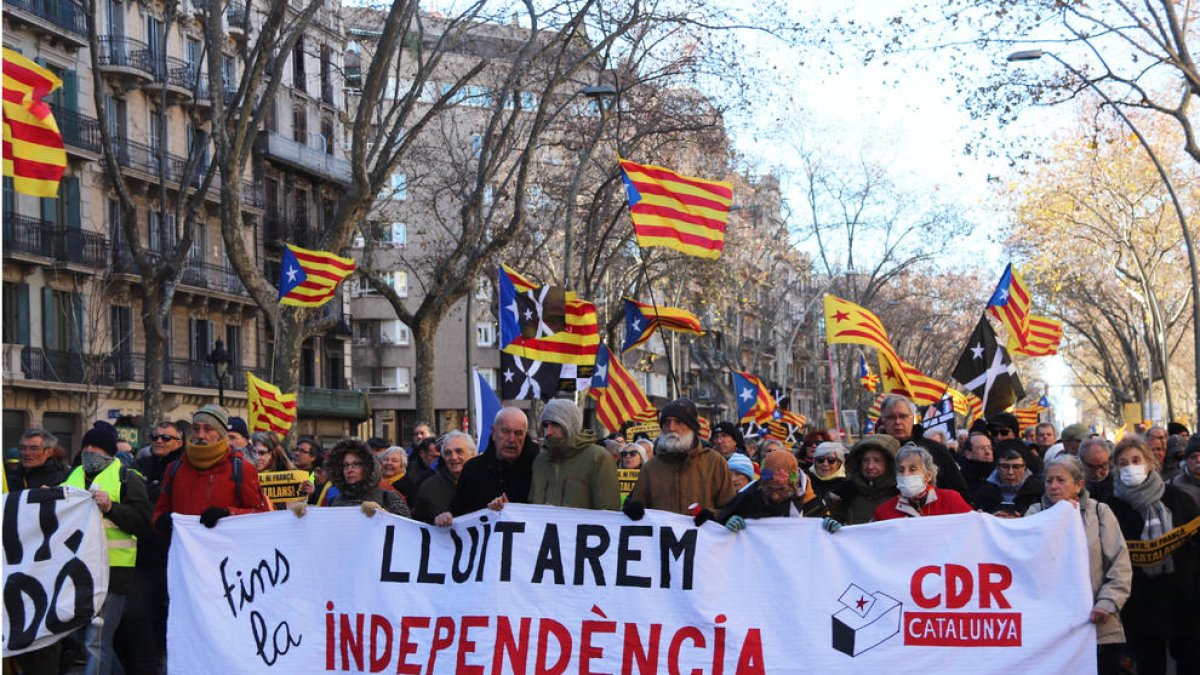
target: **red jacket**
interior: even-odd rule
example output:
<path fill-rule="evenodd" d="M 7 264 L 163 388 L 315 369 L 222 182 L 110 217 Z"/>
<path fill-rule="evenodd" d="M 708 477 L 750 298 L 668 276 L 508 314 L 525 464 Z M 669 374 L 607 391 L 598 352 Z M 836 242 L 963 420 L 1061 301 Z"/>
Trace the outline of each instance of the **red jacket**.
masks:
<path fill-rule="evenodd" d="M 164 471 L 162 489 L 152 518 L 156 524 L 162 514 L 173 513 L 188 515 L 199 515 L 212 506 L 228 508 L 231 514 L 262 512 L 270 510 L 262 491 L 254 464 L 242 459 L 242 472 L 241 495 L 236 495 L 235 483 L 232 473 L 231 453 L 227 455 L 206 471 L 197 469 L 187 461 L 186 455 L 175 462 L 180 465 L 177 470 L 171 465 Z"/>
<path fill-rule="evenodd" d="M 946 515 L 971 512 L 974 510 L 966 502 L 957 491 L 946 488 L 931 488 L 925 503 L 918 507 L 912 504 L 906 499 L 902 508 L 900 502 L 901 496 L 897 495 L 877 507 L 874 513 L 874 521 L 912 517 L 914 514 L 901 509 L 914 510 L 922 516 Z"/>

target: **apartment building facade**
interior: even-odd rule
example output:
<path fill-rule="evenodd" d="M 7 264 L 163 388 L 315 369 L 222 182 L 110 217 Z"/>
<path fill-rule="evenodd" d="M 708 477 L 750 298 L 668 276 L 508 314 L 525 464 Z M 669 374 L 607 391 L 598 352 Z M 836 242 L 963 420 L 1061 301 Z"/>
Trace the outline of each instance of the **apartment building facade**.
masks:
<path fill-rule="evenodd" d="M 173 18 L 157 2 L 98 2 L 99 74 L 92 73 L 86 22 L 79 6 L 69 0 L 4 0 L 4 44 L 49 67 L 65 84 L 51 98 L 69 158 L 58 199 L 39 199 L 13 193 L 9 180 L 4 182 L 4 413 L 4 445 L 11 448 L 23 429 L 40 425 L 57 434 L 70 451 L 94 419 L 108 419 L 137 444 L 146 369 L 160 364 L 146 364 L 139 273 L 123 234 L 113 179 L 104 170 L 96 98 L 104 106 L 122 180 L 135 201 L 139 242 L 152 256 L 169 257 L 183 231 L 172 215 L 177 202 L 200 189 L 212 155 L 207 138 L 214 95 L 230 100 L 241 78 L 240 46 L 254 37 L 262 15 L 258 4 L 226 4 L 227 43 L 222 46 L 223 92 L 209 92 L 202 28 L 203 9 L 184 2 Z M 281 241 L 304 243 L 329 209 L 327 202 L 350 173 L 337 144 L 318 141 L 339 137 L 341 31 L 335 4 L 320 14 L 282 66 L 291 72 L 258 139 L 254 162 L 240 179 L 246 239 L 270 280 L 276 279 Z M 188 419 L 196 407 L 216 400 L 221 383 L 230 413 L 245 416 L 245 373 L 270 379 L 271 329 L 228 261 L 219 221 L 220 178 L 216 176 L 205 193 L 168 322 L 162 408 L 167 419 Z M 365 392 L 353 390 L 346 299 L 330 304 L 337 328 L 306 343 L 301 370 L 299 430 L 331 441 L 354 430 L 368 416 Z M 229 355 L 228 373 L 220 384 L 210 358 L 219 339 Z"/>

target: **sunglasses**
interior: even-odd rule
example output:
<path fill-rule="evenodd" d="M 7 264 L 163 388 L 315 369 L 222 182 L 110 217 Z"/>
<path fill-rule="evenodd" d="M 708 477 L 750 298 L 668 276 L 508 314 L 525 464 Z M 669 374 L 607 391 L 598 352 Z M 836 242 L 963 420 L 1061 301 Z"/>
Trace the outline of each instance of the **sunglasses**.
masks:
<path fill-rule="evenodd" d="M 158 435 L 152 436 L 152 440 L 162 442 L 169 442 L 178 440 L 182 440 L 179 437 L 166 434 L 160 434 Z"/>
<path fill-rule="evenodd" d="M 639 453 L 635 451 L 621 451 L 619 456 L 625 457 L 629 457 L 638 455 Z"/>
<path fill-rule="evenodd" d="M 823 456 L 814 459 L 814 463 L 819 463 L 826 464 L 824 463 L 833 464 L 841 460 L 833 456 Z"/>

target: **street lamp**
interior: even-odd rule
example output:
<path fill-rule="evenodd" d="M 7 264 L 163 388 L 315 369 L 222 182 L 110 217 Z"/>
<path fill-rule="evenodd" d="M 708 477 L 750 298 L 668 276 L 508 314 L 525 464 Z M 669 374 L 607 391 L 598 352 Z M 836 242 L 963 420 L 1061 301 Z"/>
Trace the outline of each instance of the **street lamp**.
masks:
<path fill-rule="evenodd" d="M 212 365 L 217 379 L 218 387 L 218 403 L 224 408 L 224 380 L 230 364 L 230 358 L 222 340 L 217 339 L 211 352 L 208 354 L 207 359 Z"/>
<path fill-rule="evenodd" d="M 1044 56 L 1052 59 L 1085 83 L 1105 102 L 1131 131 L 1149 156 L 1167 190 L 1178 219 L 1183 235 L 1187 252 L 1191 277 L 1191 290 L 1192 294 L 1195 372 L 1200 374 L 1200 329 L 1195 328 L 1200 326 L 1200 276 L 1194 244 L 1185 214 L 1182 208 L 1177 194 L 1164 166 L 1147 140 L 1140 131 L 1113 100 L 1093 81 L 1077 69 L 1054 53 L 1038 49 L 1013 52 L 1007 56 L 1007 62 L 1021 62 L 1038 60 Z M 1194 411 L 1193 424 L 1200 420 L 1200 377 L 1196 378 L 1196 410 Z M 1160 315 L 1159 320 L 1160 329 L 1165 331 Z M 1164 371 L 1163 378 L 1168 377 Z"/>
<path fill-rule="evenodd" d="M 563 268 L 563 282 L 565 286 L 571 286 L 571 262 L 573 239 L 573 220 L 574 210 L 584 170 L 606 126 L 608 106 L 605 105 L 605 99 L 615 99 L 619 93 L 614 87 L 607 85 L 590 85 L 582 88 L 579 92 L 585 97 L 596 102 L 601 118 L 588 144 L 581 154 L 580 161 L 572 181 L 566 203 L 567 207 L 564 217 Z"/>

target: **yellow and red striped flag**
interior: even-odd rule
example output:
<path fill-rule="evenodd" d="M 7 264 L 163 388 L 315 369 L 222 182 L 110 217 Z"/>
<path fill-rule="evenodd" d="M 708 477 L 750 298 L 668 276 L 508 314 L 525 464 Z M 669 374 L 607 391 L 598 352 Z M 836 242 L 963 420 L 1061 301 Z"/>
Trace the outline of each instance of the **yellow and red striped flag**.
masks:
<path fill-rule="evenodd" d="M 964 393 L 969 409 L 969 413 L 967 416 L 967 423 L 969 424 L 975 420 L 983 417 L 983 402 L 978 396 L 971 392 Z"/>
<path fill-rule="evenodd" d="M 1034 315 L 1029 315 L 1027 339 L 1023 345 L 1016 341 L 1011 331 L 1008 338 L 1008 348 L 1010 352 L 1033 357 L 1039 357 L 1057 354 L 1063 335 L 1063 323 L 1051 318 Z"/>
<path fill-rule="evenodd" d="M 532 360 L 566 364 L 591 365 L 597 360 L 597 351 L 600 345 L 597 310 L 594 304 L 579 298 L 574 291 L 566 290 L 565 295 L 564 318 L 565 326 L 562 330 L 538 337 L 525 337 L 517 334 L 510 343 L 502 347 L 501 351 Z M 506 265 L 501 265 L 502 272 L 519 295 L 542 287 Z"/>
<path fill-rule="evenodd" d="M 657 419 L 658 412 L 637 382 L 621 364 L 619 357 L 614 357 L 606 345 L 600 345 L 596 354 L 593 378 L 588 393 L 596 402 L 596 416 L 598 421 L 610 431 L 617 431 L 626 421 L 651 422 Z"/>
<path fill-rule="evenodd" d="M 725 181 L 714 181 L 683 175 L 663 167 L 639 164 L 623 159 L 619 159 L 632 221 L 639 247 L 666 247 L 694 256 L 713 259 L 718 258 L 723 248 L 727 222 L 732 204 L 732 183 Z"/>
<path fill-rule="evenodd" d="M 696 315 L 680 308 L 666 307 L 643 303 L 624 297 L 626 333 L 622 351 L 627 351 L 647 341 L 658 328 L 697 335 L 705 334 Z"/>
<path fill-rule="evenodd" d="M 881 369 L 883 373 L 884 391 L 888 393 L 897 393 L 906 395 L 915 403 L 920 406 L 932 405 L 942 399 L 948 387 L 947 383 L 928 376 L 914 366 L 905 361 L 901 361 L 901 367 L 909 382 L 909 388 L 905 389 L 901 380 L 894 375 L 894 371 L 884 369 L 881 363 Z"/>
<path fill-rule="evenodd" d="M 1020 274 L 1010 262 L 987 305 L 988 312 L 1003 323 L 1008 330 L 1010 341 L 1015 336 L 1018 343 L 1023 345 L 1028 342 L 1029 323 L 1031 303 L 1031 295 Z"/>
<path fill-rule="evenodd" d="M 711 437 L 711 423 L 707 417 L 701 416 L 699 419 L 700 430 L 699 434 L 701 439 L 707 442 Z"/>
<path fill-rule="evenodd" d="M 1019 428 L 1022 432 L 1027 428 L 1036 426 L 1040 420 L 1041 406 L 1035 405 L 1036 406 L 1021 408 L 1016 408 L 1012 411 L 1018 422 Z"/>
<path fill-rule="evenodd" d="M 751 420 L 760 425 L 764 425 L 774 418 L 777 406 L 775 399 L 759 378 L 746 372 L 732 371 L 732 376 L 738 412 L 739 423 L 744 423 Z"/>
<path fill-rule="evenodd" d="M 247 388 L 249 427 L 250 432 L 270 431 L 286 437 L 297 416 L 297 394 L 282 394 L 279 388 L 247 372 Z"/>
<path fill-rule="evenodd" d="M 286 244 L 281 261 L 279 288 L 279 301 L 281 305 L 308 307 L 321 306 L 334 297 L 338 284 L 355 270 L 355 263 L 352 259 L 339 256 L 329 252 L 310 250 Z"/>
<path fill-rule="evenodd" d="M 62 85 L 61 80 L 48 70 L 9 48 L 3 48 L 3 175 L 12 178 L 14 191 L 43 198 L 52 198 L 58 195 L 59 185 L 67 163 L 62 136 L 49 106 L 43 98 Z"/>
<path fill-rule="evenodd" d="M 826 337 L 829 344 L 859 344 L 874 347 L 878 351 L 881 365 L 880 370 L 884 377 L 885 391 L 887 391 L 887 377 L 901 382 L 900 391 L 907 393 L 911 391 L 911 384 L 903 366 L 903 361 L 895 351 L 879 318 L 871 312 L 860 306 L 832 295 L 824 295 L 824 312 Z"/>
<path fill-rule="evenodd" d="M 883 400 L 887 395 L 887 393 L 879 393 L 875 398 L 867 411 L 868 421 L 877 422 L 881 414 L 881 405 Z"/>

